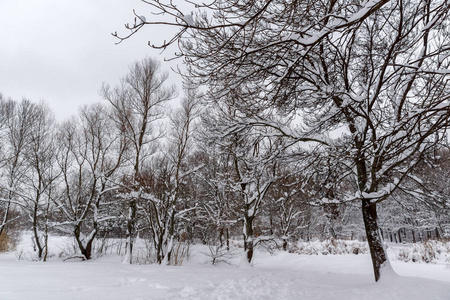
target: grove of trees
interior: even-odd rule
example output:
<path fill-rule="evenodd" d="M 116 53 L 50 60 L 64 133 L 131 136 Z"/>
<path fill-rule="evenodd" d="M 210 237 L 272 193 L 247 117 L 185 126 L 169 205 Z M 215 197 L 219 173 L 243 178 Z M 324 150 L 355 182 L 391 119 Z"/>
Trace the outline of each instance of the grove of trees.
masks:
<path fill-rule="evenodd" d="M 382 269 L 389 270 L 390 266 L 382 242 L 377 207 L 395 191 L 417 195 L 415 183 L 422 185 L 410 176 L 414 168 L 445 139 L 449 116 L 449 65 L 450 45 L 448 1 L 443 0 L 413 1 L 396 0 L 350 1 L 293 1 L 277 0 L 255 1 L 219 0 L 201 4 L 185 1 L 196 11 L 190 15 L 172 2 L 152 0 L 147 1 L 156 17 L 129 27 L 130 33 L 118 39 L 124 40 L 135 34 L 144 26 L 172 25 L 180 28 L 179 33 L 159 45 L 151 44 L 154 48 L 164 48 L 178 42 L 179 54 L 187 66 L 187 78 L 200 86 L 207 86 L 210 101 L 229 108 L 229 114 L 237 116 L 231 126 L 233 132 L 258 131 L 259 138 L 279 135 L 288 145 L 308 143 L 293 153 L 305 153 L 304 165 L 313 166 L 310 176 L 326 172 L 324 185 L 327 190 L 316 198 L 318 203 L 360 201 L 365 231 L 371 254 L 376 282 L 380 278 Z M 331 133 L 337 130 L 345 132 L 336 139 Z"/>

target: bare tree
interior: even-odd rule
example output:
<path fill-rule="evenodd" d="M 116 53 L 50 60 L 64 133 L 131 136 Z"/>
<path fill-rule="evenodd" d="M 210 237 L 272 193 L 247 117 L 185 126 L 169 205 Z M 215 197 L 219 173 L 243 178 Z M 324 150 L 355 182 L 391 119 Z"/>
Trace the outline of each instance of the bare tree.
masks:
<path fill-rule="evenodd" d="M 5 99 L 0 92 L 0 138 L 3 142 L 7 140 L 7 125 L 10 117 L 12 116 L 11 109 L 14 102 L 10 100 Z M 2 198 L 0 202 L 1 221 L 0 226 L 0 235 L 2 234 L 8 221 L 10 212 L 11 204 L 9 197 L 4 197 L 4 195 L 9 194 L 9 191 L 4 191 L 2 188 L 0 196 Z M 6 166 L 8 161 L 7 151 L 7 147 L 1 143 L 0 148 L 0 170 L 2 170 L 1 176 L 5 176 L 3 170 Z"/>
<path fill-rule="evenodd" d="M 119 187 L 115 176 L 122 165 L 126 148 L 126 143 L 124 137 L 120 131 L 116 131 L 109 108 L 99 103 L 81 108 L 78 121 L 74 119 L 65 123 L 61 126 L 58 138 L 60 142 L 58 162 L 62 171 L 64 187 L 59 196 L 54 201 L 64 218 L 60 226 L 70 225 L 70 231 L 73 235 L 82 254 L 87 259 L 92 259 L 93 243 L 102 225 L 107 221 L 118 217 L 104 213 L 105 194 Z"/>
<path fill-rule="evenodd" d="M 158 264 L 165 260 L 166 264 L 171 263 L 174 246 L 179 235 L 178 227 L 182 218 L 196 206 L 190 208 L 189 193 L 190 187 L 186 186 L 187 179 L 199 167 L 187 165 L 187 159 L 193 147 L 192 142 L 192 136 L 195 120 L 198 116 L 199 108 L 199 97 L 197 91 L 192 89 L 186 88 L 186 94 L 181 103 L 181 107 L 174 111 L 170 116 L 170 131 L 167 148 L 163 149 L 164 156 L 156 159 L 154 163 L 147 171 L 149 171 L 147 181 L 142 183 L 145 193 L 142 195 L 144 216 L 150 229 L 150 233 L 156 252 L 157 260 Z"/>
<path fill-rule="evenodd" d="M 135 62 L 130 68 L 129 74 L 122 79 L 121 84 L 112 90 L 108 85 L 104 85 L 102 89 L 102 96 L 112 105 L 114 113 L 114 119 L 118 127 L 124 133 L 126 141 L 129 145 L 128 158 L 133 171 L 131 178 L 127 181 L 129 193 L 126 200 L 128 204 L 127 231 L 127 240 L 126 255 L 124 261 L 126 263 L 132 263 L 133 240 L 136 233 L 136 228 L 135 224 L 136 220 L 137 204 L 138 199 L 131 192 L 139 192 L 139 180 L 144 162 L 155 152 L 156 146 L 155 141 L 162 136 L 162 132 L 158 131 L 156 127 L 157 120 L 163 118 L 163 108 L 165 103 L 175 97 L 176 93 L 173 87 L 168 88 L 164 86 L 169 74 L 160 71 L 160 64 L 154 59 L 147 58 L 139 62 Z"/>
<path fill-rule="evenodd" d="M 41 103 L 37 105 L 33 104 L 28 114 L 29 121 L 27 125 L 29 132 L 29 140 L 24 146 L 24 162 L 27 166 L 27 171 L 23 174 L 22 185 L 22 190 L 19 194 L 25 214 L 27 215 L 31 224 L 34 245 L 37 252 L 37 259 L 45 261 L 48 253 L 48 243 L 49 215 L 51 207 L 51 200 L 53 192 L 55 188 L 55 181 L 58 177 L 60 173 L 56 166 L 56 145 L 54 142 L 55 135 L 54 134 L 55 124 L 52 112 L 46 104 Z"/>
<path fill-rule="evenodd" d="M 24 154 L 26 145 L 29 141 L 30 122 L 33 105 L 30 101 L 25 99 L 18 103 L 10 99 L 2 102 L 2 114 L 4 125 L 3 137 L 4 137 L 2 164 L 1 170 L 3 179 L 1 188 L 3 196 L 0 200 L 6 206 L 2 210 L 3 215 L 0 225 L 0 234 L 8 223 L 13 220 L 8 219 L 13 206 L 19 208 L 22 204 L 17 193 L 21 191 L 21 184 L 29 166 L 25 162 Z"/>
<path fill-rule="evenodd" d="M 189 211 L 194 208 L 190 207 L 182 206 L 181 200 L 187 201 L 189 197 L 187 182 L 186 178 L 202 166 L 192 166 L 188 165 L 187 160 L 189 155 L 193 149 L 192 137 L 195 126 L 195 120 L 199 117 L 200 109 L 200 93 L 194 88 L 187 86 L 185 88 L 185 96 L 181 102 L 181 107 L 173 112 L 170 117 L 171 122 L 170 124 L 171 128 L 170 132 L 168 157 L 173 169 L 173 176 L 171 180 L 173 183 L 173 188 L 171 192 L 171 202 L 172 210 L 170 216 L 170 222 L 168 235 L 169 243 L 167 253 L 167 262 L 170 262 L 174 245 L 174 240 L 176 232 L 176 222 L 184 216 Z"/>

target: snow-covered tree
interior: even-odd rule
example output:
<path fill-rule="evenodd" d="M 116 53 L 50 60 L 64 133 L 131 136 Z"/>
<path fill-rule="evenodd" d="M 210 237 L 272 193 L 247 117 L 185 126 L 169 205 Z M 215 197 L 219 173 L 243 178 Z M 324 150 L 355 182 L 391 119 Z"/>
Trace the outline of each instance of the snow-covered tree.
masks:
<path fill-rule="evenodd" d="M 284 163 L 280 163 L 276 171 L 278 175 L 279 179 L 273 183 L 267 194 L 267 199 L 262 212 L 266 220 L 264 225 L 269 231 L 269 235 L 280 238 L 283 242 L 283 250 L 287 251 L 288 241 L 298 230 L 306 227 L 311 216 L 310 212 L 311 208 L 309 201 L 302 189 L 303 180 L 298 171 L 293 166 L 289 166 Z"/>
<path fill-rule="evenodd" d="M 236 109 L 231 105 L 225 105 L 212 101 L 208 111 L 203 118 L 203 122 L 205 139 L 214 144 L 227 163 L 225 177 L 221 178 L 227 192 L 232 193 L 239 209 L 239 218 L 243 223 L 244 248 L 248 262 L 252 262 L 254 243 L 254 222 L 260 211 L 267 192 L 272 184 L 278 178 L 276 173 L 277 157 L 285 147 L 281 139 L 273 132 L 272 128 L 263 128 L 259 132 L 246 124 L 246 114 Z"/>
<path fill-rule="evenodd" d="M 58 136 L 59 144 L 58 162 L 63 176 L 63 183 L 59 195 L 53 201 L 63 217 L 58 226 L 63 227 L 69 227 L 69 231 L 74 237 L 82 255 L 87 259 L 91 259 L 93 252 L 93 243 L 104 222 L 119 217 L 115 215 L 104 214 L 106 193 L 119 187 L 117 173 L 123 163 L 126 144 L 122 133 L 116 130 L 111 117 L 111 112 L 105 105 L 99 104 L 90 105 L 81 108 L 78 120 L 74 119 L 68 121 L 61 125 Z"/>
<path fill-rule="evenodd" d="M 209 139 L 198 142 L 199 151 L 194 154 L 196 161 L 205 166 L 195 173 L 198 181 L 199 198 L 198 196 L 199 207 L 195 231 L 195 236 L 200 238 L 202 242 L 219 251 L 224 248 L 230 250 L 230 228 L 237 224 L 240 216 L 239 209 L 239 203 L 229 186 L 230 178 L 233 178 L 233 173 L 230 167 L 231 163 L 230 157 L 224 154 L 219 145 L 212 143 Z"/>

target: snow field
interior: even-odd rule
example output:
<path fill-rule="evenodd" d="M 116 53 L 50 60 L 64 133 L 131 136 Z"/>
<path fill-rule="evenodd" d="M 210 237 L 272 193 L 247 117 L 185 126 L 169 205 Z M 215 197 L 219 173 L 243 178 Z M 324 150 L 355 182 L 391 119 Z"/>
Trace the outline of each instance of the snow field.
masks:
<path fill-rule="evenodd" d="M 407 263 L 400 261 L 392 261 L 392 265 L 399 276 L 390 276 L 375 284 L 373 279 L 370 255 L 303 255 L 278 251 L 273 255 L 263 251 L 256 251 L 253 266 L 246 265 L 240 252 L 226 263 L 221 263 L 216 266 L 210 265 L 206 246 L 196 245 L 191 247 L 190 259 L 181 266 L 139 265 L 122 264 L 121 256 L 110 254 L 91 261 L 68 260 L 64 262 L 56 255 L 44 263 L 27 260 L 17 260 L 16 253 L 0 254 L 0 300 L 45 299 L 128 299 L 132 300 L 151 299 L 333 299 L 428 299 L 450 299 L 450 268 L 444 264 Z M 66 238 L 53 238 L 51 242 L 55 250 L 57 243 L 67 242 Z M 24 240 L 19 246 L 31 256 Z"/>

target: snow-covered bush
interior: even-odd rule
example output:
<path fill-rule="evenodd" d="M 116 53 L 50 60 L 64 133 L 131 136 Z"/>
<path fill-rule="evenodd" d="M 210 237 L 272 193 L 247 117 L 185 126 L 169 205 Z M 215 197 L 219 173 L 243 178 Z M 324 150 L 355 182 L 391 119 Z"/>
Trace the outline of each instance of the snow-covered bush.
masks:
<path fill-rule="evenodd" d="M 266 253 L 274 254 L 276 250 L 280 248 L 283 243 L 282 239 L 277 239 L 270 236 L 260 236 L 254 240 L 254 244 L 256 248 L 263 252 L 268 252 Z"/>
<path fill-rule="evenodd" d="M 406 262 L 417 262 L 434 263 L 440 261 L 450 263 L 450 242 L 443 242 L 434 240 L 430 240 L 422 243 L 408 244 L 404 244 L 403 246 L 399 247 L 392 248 L 393 255 L 393 259 L 395 259 Z"/>
<path fill-rule="evenodd" d="M 329 239 L 322 241 L 315 241 L 305 242 L 301 241 L 289 251 L 294 253 L 310 255 L 326 255 L 331 254 L 331 255 L 354 254 L 364 254 L 368 253 L 368 248 L 367 243 L 355 240 L 346 240 Z"/>
<path fill-rule="evenodd" d="M 226 247 L 214 244 L 209 244 L 208 247 L 208 251 L 202 251 L 201 253 L 205 255 L 208 259 L 208 262 L 212 264 L 213 265 L 217 265 L 223 263 L 230 264 L 230 260 L 232 260 L 238 253 L 242 253 L 242 249 L 233 246 L 228 249 Z"/>
<path fill-rule="evenodd" d="M 391 259 L 407 262 L 418 262 L 431 263 L 442 262 L 450 265 L 450 242 L 445 242 L 433 240 L 430 240 L 422 243 L 408 244 L 390 244 L 389 249 L 389 255 Z M 295 246 L 291 248 L 290 252 L 309 255 L 331 255 L 354 254 L 368 254 L 369 250 L 366 242 L 363 242 L 355 240 L 345 240 L 330 239 L 322 241 L 308 241 L 310 242 L 299 241 Z"/>

